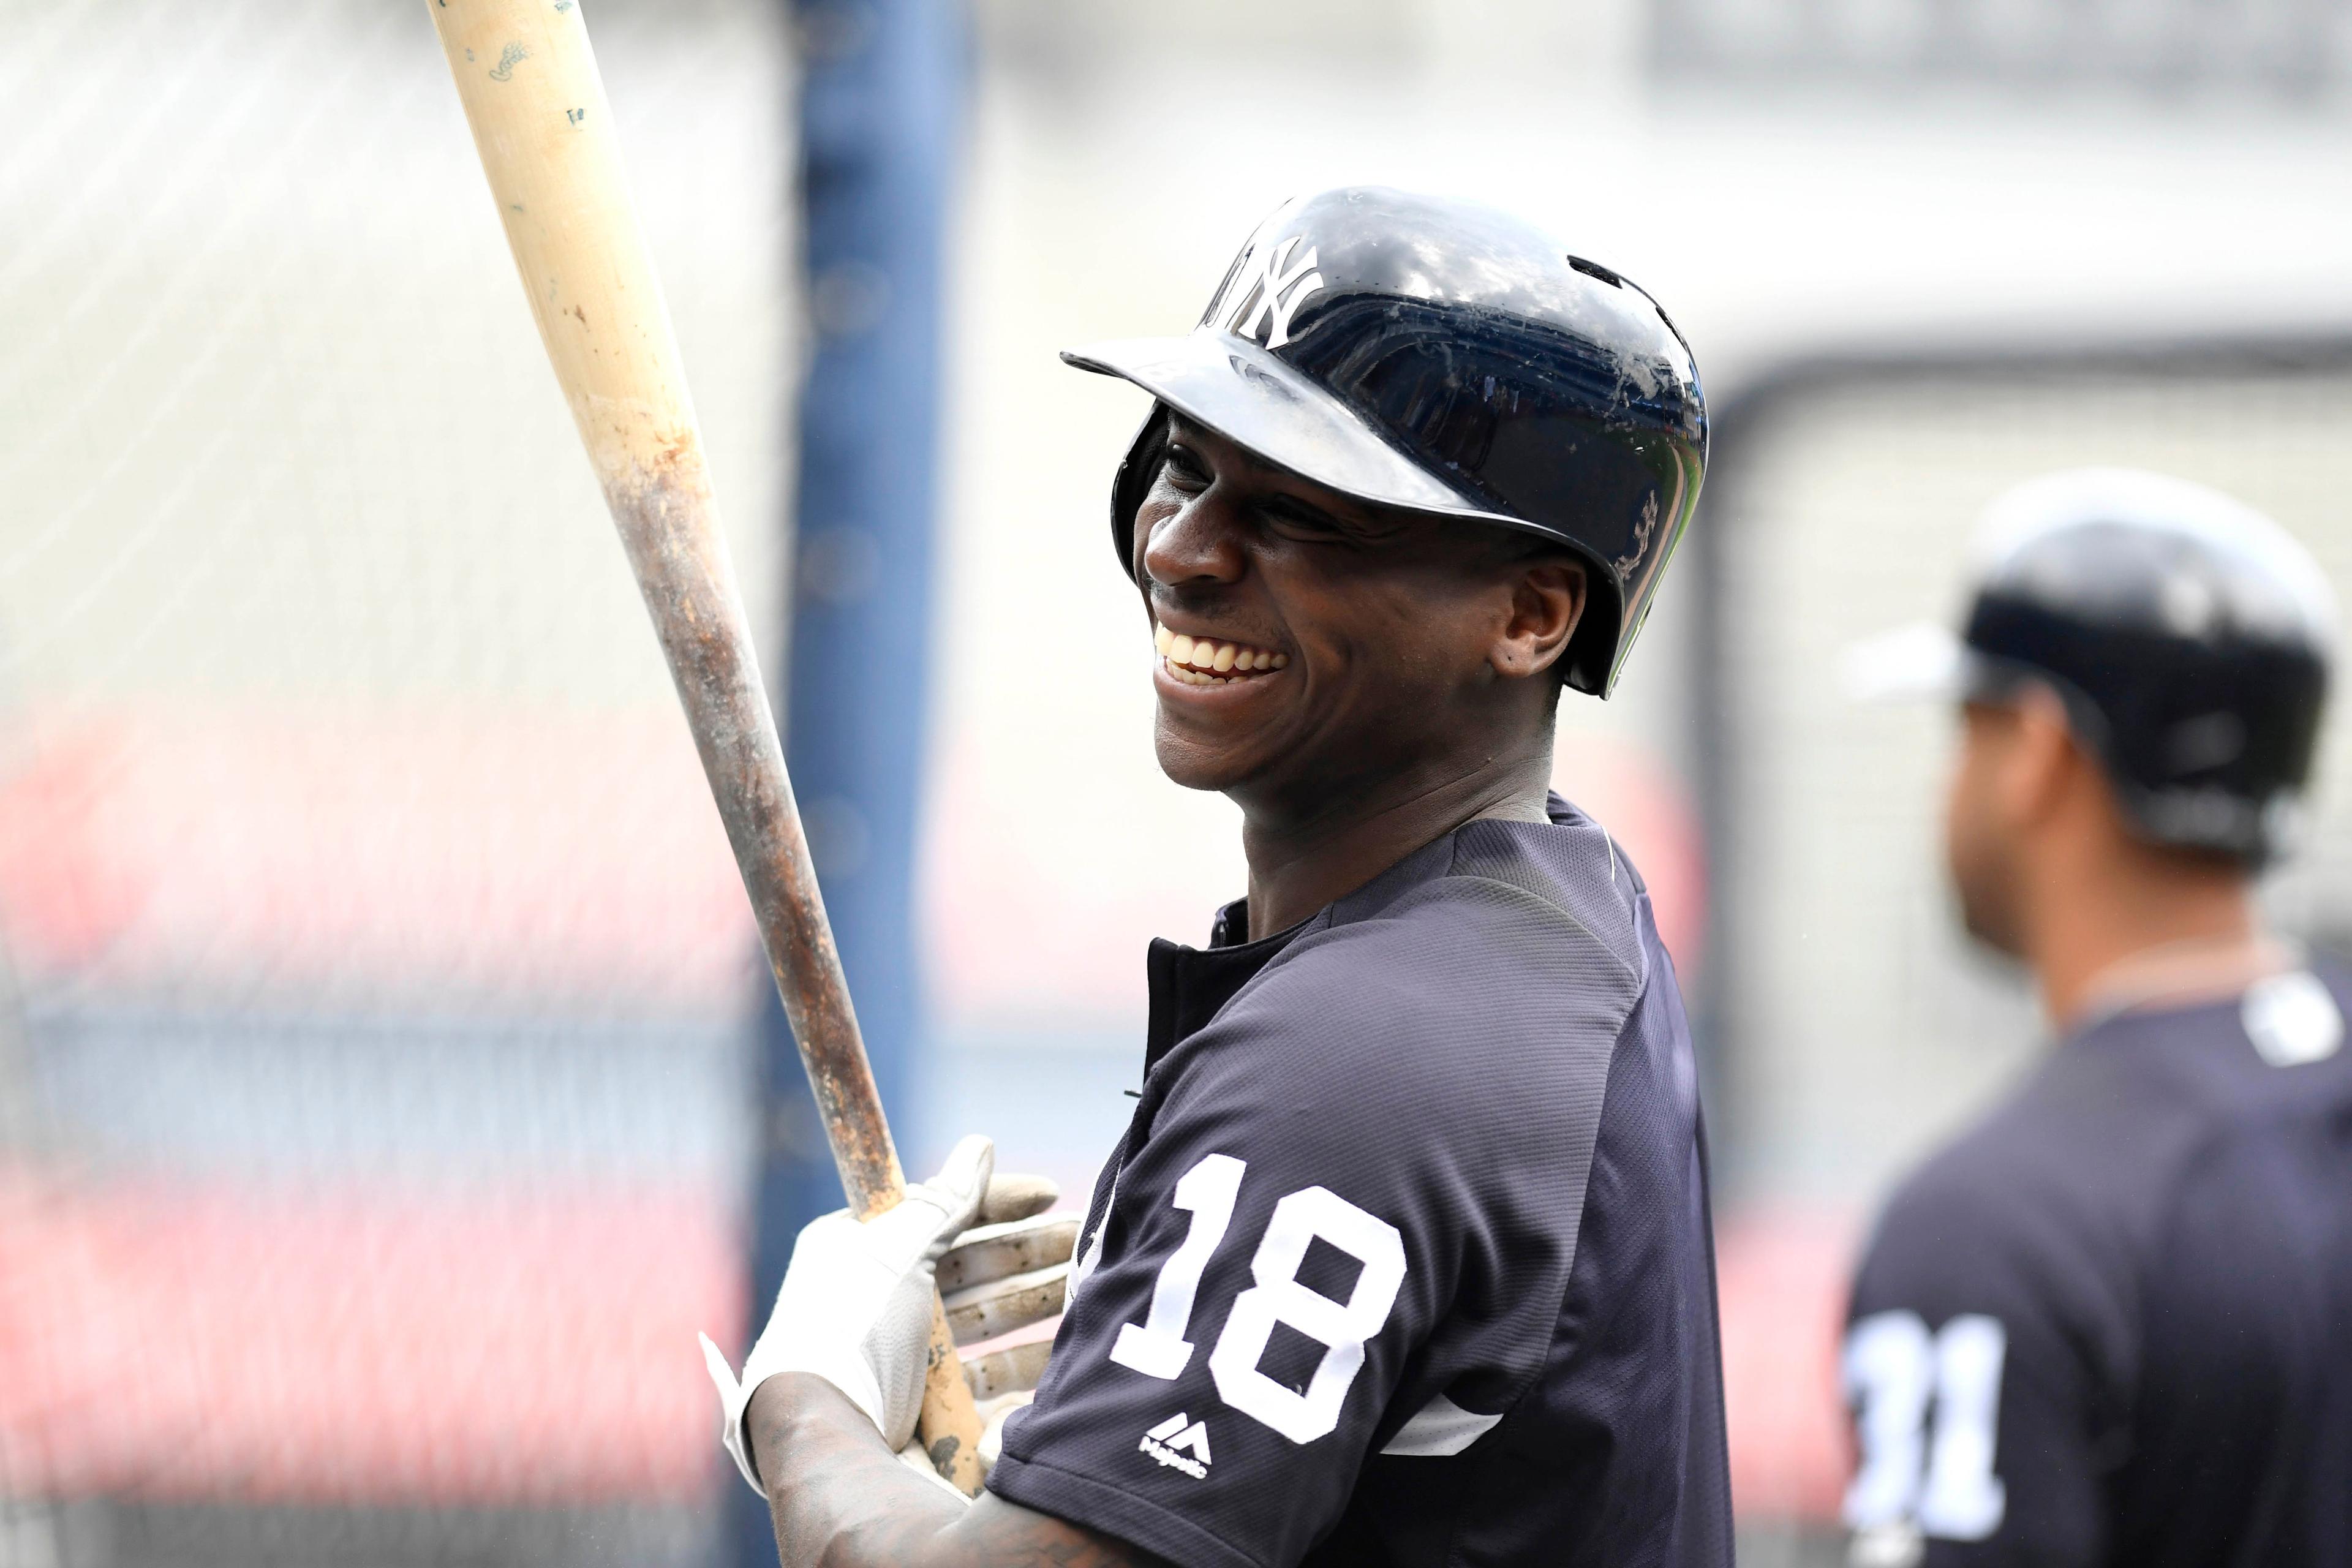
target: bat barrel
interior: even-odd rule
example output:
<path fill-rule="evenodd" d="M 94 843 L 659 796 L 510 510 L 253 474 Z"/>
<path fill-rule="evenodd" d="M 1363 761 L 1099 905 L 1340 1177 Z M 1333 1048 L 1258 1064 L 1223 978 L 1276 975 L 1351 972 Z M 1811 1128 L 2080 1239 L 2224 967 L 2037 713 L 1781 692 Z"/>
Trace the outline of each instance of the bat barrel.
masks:
<path fill-rule="evenodd" d="M 540 332 L 587 449 L 654 624 L 752 905 L 758 926 L 854 1212 L 867 1218 L 899 1202 L 905 1186 L 824 908 L 715 504 L 702 444 L 662 292 L 631 199 L 604 88 L 577 5 L 569 0 L 428 0 Z M 979 1423 L 942 1316 L 936 1310 L 921 1431 L 938 1467 L 968 1493 L 977 1491 Z"/>
<path fill-rule="evenodd" d="M 431 0 L 430 4 L 542 340 L 592 461 L 659 638 L 733 850 L 853 1207 L 865 1217 L 893 1205 L 905 1186 L 826 920 L 726 546 L 693 407 L 660 285 L 634 210 L 608 102 L 578 7 L 535 0 Z"/>

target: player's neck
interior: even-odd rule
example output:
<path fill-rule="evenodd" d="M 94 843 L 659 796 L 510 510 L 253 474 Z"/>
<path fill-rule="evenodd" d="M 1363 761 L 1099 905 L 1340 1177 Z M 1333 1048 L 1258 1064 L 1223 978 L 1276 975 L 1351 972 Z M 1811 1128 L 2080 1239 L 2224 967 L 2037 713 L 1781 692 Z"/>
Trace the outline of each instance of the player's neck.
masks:
<path fill-rule="evenodd" d="M 2049 1020 L 2059 1035 L 2068 1034 L 2104 1016 L 2138 1006 L 2184 1005 L 2229 994 L 2281 966 L 2284 949 L 2263 931 L 2246 875 L 2229 868 L 2189 858 L 2155 854 L 2070 869 L 2045 887 L 2027 957 L 2036 977 Z"/>
<path fill-rule="evenodd" d="M 1439 768 L 1387 775 L 1355 795 L 1328 797 L 1310 810 L 1288 814 L 1259 802 L 1244 803 L 1244 847 L 1249 868 L 1248 904 L 1251 940 L 1279 932 L 1361 887 L 1412 853 L 1475 818 L 1546 821 L 1549 757 L 1548 746 L 1540 755 L 1487 759 L 1472 768 Z"/>

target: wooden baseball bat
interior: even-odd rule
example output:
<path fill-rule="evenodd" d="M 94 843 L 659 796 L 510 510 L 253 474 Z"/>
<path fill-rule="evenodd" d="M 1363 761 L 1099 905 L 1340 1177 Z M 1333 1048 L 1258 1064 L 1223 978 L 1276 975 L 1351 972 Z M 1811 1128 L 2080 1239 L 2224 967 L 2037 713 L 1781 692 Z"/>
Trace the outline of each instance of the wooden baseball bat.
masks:
<path fill-rule="evenodd" d="M 906 1184 L 882 1110 L 820 893 L 719 522 L 699 433 L 666 306 L 628 189 L 613 121 L 577 0 L 427 0 L 542 340 L 572 413 L 658 637 L 730 841 L 852 1209 L 867 1219 L 900 1202 Z M 919 1435 L 939 1470 L 969 1495 L 978 1492 L 980 1422 L 943 1314 L 936 1303 Z"/>

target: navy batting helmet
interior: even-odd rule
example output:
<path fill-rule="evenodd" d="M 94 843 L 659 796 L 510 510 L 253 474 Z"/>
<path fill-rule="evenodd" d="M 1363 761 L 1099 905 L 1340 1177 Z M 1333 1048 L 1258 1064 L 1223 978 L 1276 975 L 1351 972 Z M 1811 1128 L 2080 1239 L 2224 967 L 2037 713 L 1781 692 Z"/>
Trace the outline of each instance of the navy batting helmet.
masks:
<path fill-rule="evenodd" d="M 1348 187 L 1286 203 L 1250 237 L 1191 335 L 1105 342 L 1064 353 L 1071 365 L 1130 380 L 1157 399 L 1114 481 L 1110 521 L 1123 566 L 1133 571 L 1132 521 L 1158 468 L 1171 407 L 1271 463 L 1361 500 L 1520 531 L 1566 545 L 1591 570 L 1590 605 L 1561 660 L 1568 685 L 1606 697 L 1639 630 L 1701 487 L 1708 435 L 1704 401 L 1689 347 L 1654 300 L 1609 268 L 1569 255 L 1535 227 L 1486 207 L 1374 187 Z"/>
<path fill-rule="evenodd" d="M 2313 759 L 2338 631 L 2333 591 L 2310 554 L 2270 518 L 2211 489 L 2152 471 L 2087 468 L 2047 475 L 2007 491 L 1988 509 L 1981 530 L 1975 584 L 1962 637 L 1943 654 L 1940 679 L 1921 664 L 1922 681 L 1977 700 L 2003 701 L 2028 681 L 2052 689 L 2064 704 L 2073 732 L 2101 763 L 2129 825 L 2149 842 L 2220 851 L 2258 866 L 2293 844 Z"/>

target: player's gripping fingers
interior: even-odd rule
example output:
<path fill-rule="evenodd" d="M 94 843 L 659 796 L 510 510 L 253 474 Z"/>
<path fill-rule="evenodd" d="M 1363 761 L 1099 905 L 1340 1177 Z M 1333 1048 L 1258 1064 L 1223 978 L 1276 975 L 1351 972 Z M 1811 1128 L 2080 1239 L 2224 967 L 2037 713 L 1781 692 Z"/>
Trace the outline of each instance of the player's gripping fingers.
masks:
<path fill-rule="evenodd" d="M 1043 1321 L 1064 1310 L 1071 1265 L 1066 1261 L 1043 1268 L 1017 1274 L 945 1294 L 942 1299 L 954 1341 L 960 1346 L 987 1340 Z"/>
<path fill-rule="evenodd" d="M 939 1289 L 946 1294 L 1071 1261 L 1079 1227 L 1076 1217 L 1040 1215 L 1000 1224 L 982 1225 L 963 1232 L 939 1262 L 936 1277 Z"/>
<path fill-rule="evenodd" d="M 1074 1217 L 1040 1215 L 973 1227 L 964 1232 L 940 1262 L 937 1277 L 952 1333 L 958 1345 L 977 1342 L 1042 1321 L 1063 1310 L 1078 1224 Z"/>
<path fill-rule="evenodd" d="M 976 1404 L 984 1406 L 1010 1395 L 1032 1394 L 1044 1373 L 1052 1344 L 1050 1340 L 1035 1340 L 963 1361 L 964 1374 Z"/>
<path fill-rule="evenodd" d="M 987 1225 L 1024 1219 L 1049 1210 L 1061 1195 L 1058 1184 L 1050 1178 L 1037 1174 L 1011 1173 L 993 1174 L 983 1197 L 977 1223 Z"/>

